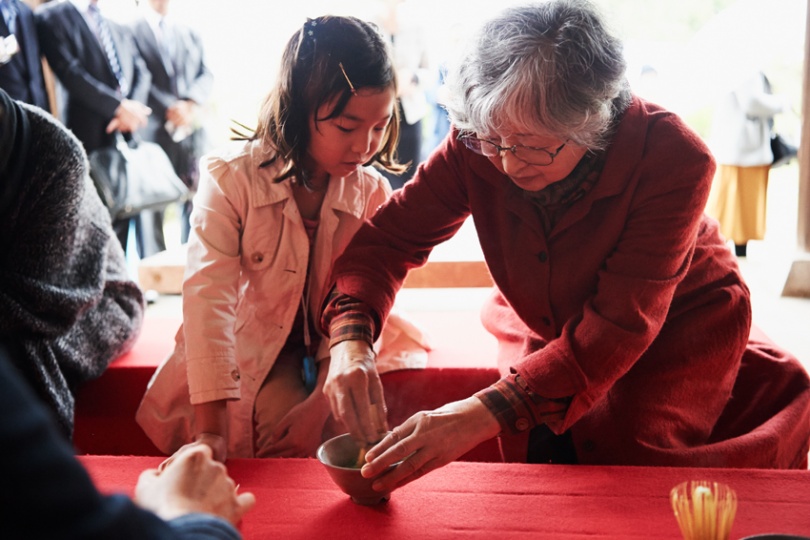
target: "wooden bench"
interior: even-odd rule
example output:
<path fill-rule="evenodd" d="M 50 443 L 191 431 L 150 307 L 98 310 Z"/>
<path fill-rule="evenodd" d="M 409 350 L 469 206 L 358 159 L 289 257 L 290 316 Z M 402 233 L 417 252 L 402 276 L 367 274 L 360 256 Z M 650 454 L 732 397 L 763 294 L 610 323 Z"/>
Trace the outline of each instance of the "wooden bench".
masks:
<path fill-rule="evenodd" d="M 493 284 L 484 260 L 436 260 L 432 258 L 425 266 L 414 269 L 410 272 L 403 286 L 407 288 L 466 288 L 489 287 Z M 185 246 L 165 251 L 141 260 L 138 267 L 138 278 L 141 288 L 164 294 L 181 294 L 187 251 Z"/>

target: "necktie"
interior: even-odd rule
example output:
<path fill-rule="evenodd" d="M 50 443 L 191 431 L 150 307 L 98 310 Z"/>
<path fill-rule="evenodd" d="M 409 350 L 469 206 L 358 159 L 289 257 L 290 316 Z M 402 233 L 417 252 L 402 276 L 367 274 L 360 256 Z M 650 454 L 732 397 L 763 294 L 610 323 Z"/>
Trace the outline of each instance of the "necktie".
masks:
<path fill-rule="evenodd" d="M 9 35 L 15 34 L 16 30 L 16 25 L 17 11 L 11 0 L 0 0 L 0 11 L 2 13 L 5 23 L 9 31 Z"/>
<path fill-rule="evenodd" d="M 128 92 L 128 85 L 122 70 L 108 24 L 101 14 L 98 6 L 94 4 L 90 4 L 88 11 L 95 25 L 96 34 L 103 49 L 106 55 L 110 66 L 117 80 L 119 85 L 118 89 L 121 95 L 126 96 Z"/>
<path fill-rule="evenodd" d="M 159 29 L 157 38 L 162 60 L 173 87 L 173 90 L 176 94 L 176 84 L 174 60 L 174 38 L 171 26 L 165 22 L 165 19 L 161 18 L 158 25 Z"/>

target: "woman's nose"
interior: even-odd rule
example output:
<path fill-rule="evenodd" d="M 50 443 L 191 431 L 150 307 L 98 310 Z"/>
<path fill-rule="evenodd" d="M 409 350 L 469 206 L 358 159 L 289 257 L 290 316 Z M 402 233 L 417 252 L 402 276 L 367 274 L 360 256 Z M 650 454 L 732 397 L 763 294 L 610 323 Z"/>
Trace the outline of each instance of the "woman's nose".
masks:
<path fill-rule="evenodd" d="M 520 171 L 525 167 L 526 163 L 517 158 L 511 151 L 503 150 L 500 157 L 502 168 L 507 175 L 511 175 Z"/>

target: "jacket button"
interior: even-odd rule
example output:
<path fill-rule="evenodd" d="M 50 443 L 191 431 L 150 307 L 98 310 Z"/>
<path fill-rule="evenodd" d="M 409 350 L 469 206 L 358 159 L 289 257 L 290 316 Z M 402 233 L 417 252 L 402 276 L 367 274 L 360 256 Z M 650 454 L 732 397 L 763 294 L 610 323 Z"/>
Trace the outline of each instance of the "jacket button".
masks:
<path fill-rule="evenodd" d="M 551 325 L 551 321 L 548 317 L 544 317 L 543 316 L 542 321 L 546 326 L 550 326 Z"/>
<path fill-rule="evenodd" d="M 241 378 L 240 374 L 238 369 L 234 369 L 231 373 L 231 376 L 233 380 L 238 382 Z"/>
<path fill-rule="evenodd" d="M 548 258 L 548 255 L 546 251 L 543 251 L 539 253 L 538 256 L 539 261 L 543 263 L 547 262 Z"/>
<path fill-rule="evenodd" d="M 515 428 L 519 431 L 524 431 L 528 429 L 529 427 L 529 421 L 525 418 L 520 418 L 516 421 L 515 426 Z"/>
<path fill-rule="evenodd" d="M 596 446 L 595 442 L 593 440 L 587 439 L 583 441 L 582 446 L 582 450 L 589 452 L 593 452 L 595 450 Z"/>
<path fill-rule="evenodd" d="M 263 260 L 263 256 L 261 252 L 256 252 L 252 254 L 251 259 L 253 263 L 261 263 Z"/>

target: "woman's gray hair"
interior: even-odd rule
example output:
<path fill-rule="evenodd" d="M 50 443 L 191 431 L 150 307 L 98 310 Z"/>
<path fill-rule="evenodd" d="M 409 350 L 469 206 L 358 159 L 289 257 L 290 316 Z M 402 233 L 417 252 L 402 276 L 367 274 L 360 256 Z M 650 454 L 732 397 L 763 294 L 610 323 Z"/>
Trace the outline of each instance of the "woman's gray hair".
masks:
<path fill-rule="evenodd" d="M 501 134 L 507 125 L 521 132 L 552 136 L 594 149 L 604 148 L 615 111 L 613 100 L 627 95 L 626 65 L 620 41 L 609 33 L 601 16 L 592 4 L 584 0 L 552 0 L 508 8 L 500 15 L 484 24 L 456 67 L 447 74 L 451 97 L 447 107 L 451 122 L 464 133 Z"/>

